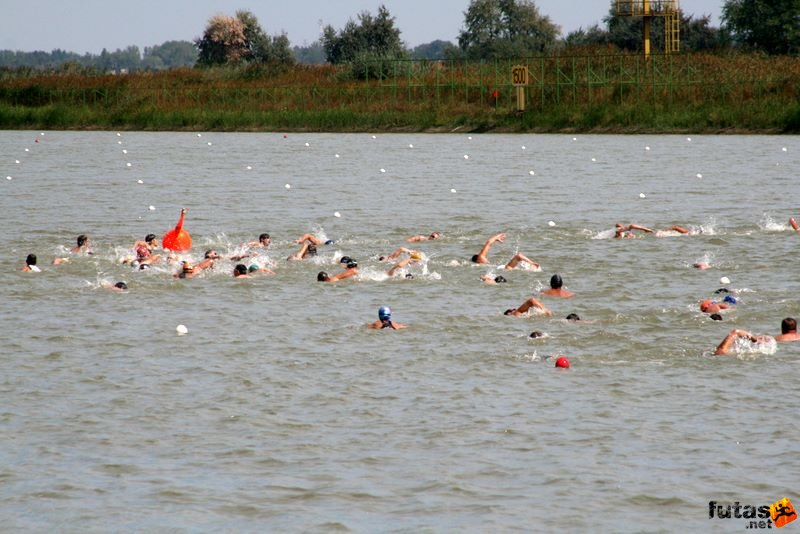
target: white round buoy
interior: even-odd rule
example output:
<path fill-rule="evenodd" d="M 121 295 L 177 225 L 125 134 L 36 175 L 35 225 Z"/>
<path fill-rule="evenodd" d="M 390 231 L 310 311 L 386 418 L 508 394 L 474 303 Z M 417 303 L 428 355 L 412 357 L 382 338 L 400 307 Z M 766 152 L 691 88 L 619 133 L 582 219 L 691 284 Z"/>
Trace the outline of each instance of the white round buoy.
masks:
<path fill-rule="evenodd" d="M 528 174 L 532 176 L 536 174 L 535 173 L 533 170 L 530 170 Z"/>
<path fill-rule="evenodd" d="M 340 212 L 336 211 L 335 213 L 334 211 L 334 216 L 338 218 L 342 216 L 341 215 Z"/>
<path fill-rule="evenodd" d="M 414 146 L 413 144 L 409 144 L 408 146 L 409 148 L 413 148 Z"/>
<path fill-rule="evenodd" d="M 381 173 L 385 173 L 387 171 L 383 168 L 381 168 L 380 171 Z"/>
<path fill-rule="evenodd" d="M 185 325 L 181 324 L 179 324 L 176 328 L 176 334 L 180 336 L 185 335 L 188 333 L 188 329 Z"/>
<path fill-rule="evenodd" d="M 20 160 L 15 160 L 16 165 L 17 164 L 20 164 Z"/>
<path fill-rule="evenodd" d="M 472 140 L 472 136 L 468 136 L 468 140 Z"/>
<path fill-rule="evenodd" d="M 522 150 L 526 150 L 526 146 L 524 145 L 522 145 L 521 148 Z"/>
<path fill-rule="evenodd" d="M 555 222 L 551 220 L 551 221 L 548 222 L 548 226 L 553 227 L 557 226 Z"/>
<path fill-rule="evenodd" d="M 305 144 L 306 147 L 309 147 L 310 145 L 307 141 Z"/>
<path fill-rule="evenodd" d="M 462 157 L 466 160 L 470 159 L 469 158 L 469 155 L 466 155 L 466 154 Z"/>
<path fill-rule="evenodd" d="M 151 205 L 150 204 L 149 209 L 150 211 L 154 211 L 156 209 L 155 206 Z"/>
<path fill-rule="evenodd" d="M 137 181 L 138 184 L 142 184 L 144 183 L 143 180 L 141 180 L 141 179 Z"/>
<path fill-rule="evenodd" d="M 458 191 L 454 188 L 451 188 L 450 192 L 452 193 L 456 193 Z"/>
<path fill-rule="evenodd" d="M 117 138 L 118 137 L 121 137 L 121 133 L 117 132 L 119 133 L 116 133 Z"/>
<path fill-rule="evenodd" d="M 6 179 L 9 180 L 9 181 L 13 179 L 11 176 L 6 176 Z"/>
<path fill-rule="evenodd" d="M 126 167 L 130 167 L 133 165 L 129 162 L 127 162 L 126 165 Z"/>
<path fill-rule="evenodd" d="M 288 191 L 288 189 L 291 189 L 291 185 L 287 183 L 286 185 L 285 183 L 285 187 Z"/>
<path fill-rule="evenodd" d="M 641 193 L 640 192 L 639 197 L 643 199 L 647 197 L 646 196 L 644 193 Z"/>
<path fill-rule="evenodd" d="M 336 158 L 340 158 L 340 155 L 339 154 L 335 154 L 334 158 L 335 157 Z"/>
<path fill-rule="evenodd" d="M 212 146 L 212 142 L 207 142 L 208 147 L 209 146 Z"/>
<path fill-rule="evenodd" d="M 122 152 L 123 154 L 127 154 L 127 150 L 125 149 L 123 149 Z"/>
<path fill-rule="evenodd" d="M 704 176 L 701 173 L 697 173 L 696 176 L 697 178 L 701 178 Z"/>
<path fill-rule="evenodd" d="M 202 135 L 203 134 L 199 133 L 197 135 L 198 139 L 200 137 L 202 137 Z"/>
<path fill-rule="evenodd" d="M 593 162 L 596 162 L 597 161 L 596 158 L 591 158 L 592 163 Z"/>
<path fill-rule="evenodd" d="M 122 145 L 123 144 L 122 141 L 117 141 L 118 145 Z"/>
<path fill-rule="evenodd" d="M 376 136 L 374 135 L 371 136 L 372 139 L 376 139 Z"/>
<path fill-rule="evenodd" d="M 578 138 L 574 137 L 573 136 L 572 141 L 577 141 L 577 139 Z"/>
<path fill-rule="evenodd" d="M 730 280 L 728 277 L 724 276 L 720 278 L 720 283 L 724 285 L 730 284 Z"/>
<path fill-rule="evenodd" d="M 691 142 L 692 140 L 691 136 L 690 138 L 689 136 L 687 139 L 688 142 Z"/>
<path fill-rule="evenodd" d="M 782 147 L 782 150 L 783 152 L 787 152 L 788 148 L 787 150 L 787 147 Z"/>
<path fill-rule="evenodd" d="M 252 170 L 252 166 L 248 165 L 247 167 L 246 165 L 246 170 Z"/>
<path fill-rule="evenodd" d="M 650 146 L 645 146 L 645 150 L 648 151 L 652 150 L 651 149 Z"/>
<path fill-rule="evenodd" d="M 29 152 L 29 149 L 27 148 L 24 149 L 25 152 Z"/>

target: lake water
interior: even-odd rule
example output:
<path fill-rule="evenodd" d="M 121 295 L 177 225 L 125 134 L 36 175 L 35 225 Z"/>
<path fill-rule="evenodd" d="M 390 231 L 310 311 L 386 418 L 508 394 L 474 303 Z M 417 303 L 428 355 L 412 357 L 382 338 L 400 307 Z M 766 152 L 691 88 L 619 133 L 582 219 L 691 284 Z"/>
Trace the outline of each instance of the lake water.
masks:
<path fill-rule="evenodd" d="M 787 223 L 800 215 L 800 139 L 774 136 L 673 136 L 177 133 L 0 132 L 0 210 L 4 235 L 0 266 L 0 530 L 19 532 L 364 532 L 741 531 L 746 519 L 709 519 L 709 501 L 767 506 L 786 496 L 800 506 L 799 343 L 738 348 L 734 356 L 711 355 L 731 327 L 775 335 L 784 316 L 800 316 L 799 236 Z M 277 273 L 234 280 L 229 259 L 191 280 L 174 279 L 174 264 L 138 271 L 120 263 L 135 241 L 173 227 L 183 206 L 195 247 L 183 257 L 196 262 L 209 247 L 229 257 L 266 231 L 274 243 L 254 259 Z M 506 317 L 502 312 L 546 288 L 553 273 L 560 273 L 573 299 L 542 298 L 554 316 Z M 409 268 L 413 278 L 387 278 L 382 256 L 405 244 L 424 253 L 424 261 Z M 715 296 L 724 276 L 740 301 L 718 323 L 699 311 L 698 302 Z M 678 224 L 691 229 L 690 235 L 643 234 L 633 239 L 612 239 L 616 221 L 663 229 Z M 314 259 L 289 262 L 297 237 L 307 232 L 332 240 Z M 342 254 L 359 260 L 359 278 L 331 284 L 316 283 L 317 271 L 338 272 Z M 390 306 L 405 331 L 368 331 L 380 305 Z M 68 256 L 78 234 L 88 234 L 95 253 L 54 267 L 52 258 Z M 541 271 L 497 269 L 519 250 L 541 264 Z M 468 261 L 498 231 L 508 236 L 490 250 L 491 266 Z M 20 272 L 28 253 L 37 253 L 42 273 Z M 441 239 L 409 245 L 406 236 L 441 231 Z M 478 280 L 483 273 L 504 274 L 509 283 L 489 286 Z M 116 294 L 101 285 L 126 280 L 130 291 Z M 568 371 L 553 368 L 557 354 L 571 359 Z M 545 339 L 529 339 L 532 329 L 548 333 Z M 574 311 L 583 322 L 564 321 Z"/>

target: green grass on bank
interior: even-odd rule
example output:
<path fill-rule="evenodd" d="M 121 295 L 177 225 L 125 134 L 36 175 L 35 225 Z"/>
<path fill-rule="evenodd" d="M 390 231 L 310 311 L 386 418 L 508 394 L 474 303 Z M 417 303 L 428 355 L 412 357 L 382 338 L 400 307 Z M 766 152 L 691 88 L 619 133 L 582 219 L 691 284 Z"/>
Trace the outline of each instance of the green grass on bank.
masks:
<path fill-rule="evenodd" d="M 120 129 L 154 131 L 184 130 L 209 131 L 387 131 L 618 132 L 622 133 L 669 132 L 737 132 L 800 133 L 800 59 L 790 57 L 687 55 L 644 60 L 634 55 L 569 58 L 532 58 L 491 63 L 406 62 L 383 71 L 403 74 L 379 79 L 357 80 L 348 76 L 345 70 L 328 65 L 260 71 L 249 69 L 186 69 L 156 73 L 93 76 L 61 73 L 16 75 L 4 71 L 0 77 L 0 129 Z M 509 66 L 516 61 L 525 61 L 533 78 L 526 94 L 526 111 L 516 112 L 516 89 L 510 85 Z"/>

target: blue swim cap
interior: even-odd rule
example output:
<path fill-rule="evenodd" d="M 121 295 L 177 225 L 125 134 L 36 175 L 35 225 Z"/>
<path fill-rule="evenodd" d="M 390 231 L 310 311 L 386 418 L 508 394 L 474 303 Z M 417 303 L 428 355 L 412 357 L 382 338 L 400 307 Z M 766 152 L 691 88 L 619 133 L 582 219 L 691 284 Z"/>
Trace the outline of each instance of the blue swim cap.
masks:
<path fill-rule="evenodd" d="M 723 302 L 736 305 L 738 302 L 736 298 L 736 297 L 730 295 L 726 295 L 723 300 Z"/>
<path fill-rule="evenodd" d="M 383 306 L 379 308 L 378 312 L 378 316 L 380 320 L 384 320 L 392 318 L 391 317 L 391 311 L 389 307 Z"/>

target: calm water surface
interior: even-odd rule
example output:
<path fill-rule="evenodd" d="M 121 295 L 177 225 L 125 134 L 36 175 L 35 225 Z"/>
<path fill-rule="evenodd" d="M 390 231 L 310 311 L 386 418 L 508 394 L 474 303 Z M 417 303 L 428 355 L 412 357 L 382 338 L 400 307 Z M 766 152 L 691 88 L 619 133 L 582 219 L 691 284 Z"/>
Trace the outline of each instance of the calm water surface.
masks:
<path fill-rule="evenodd" d="M 0 132 L 0 211 L 4 236 L 0 262 L 0 530 L 19 532 L 365 532 L 742 531 L 747 520 L 708 518 L 708 501 L 762 505 L 787 497 L 800 505 L 799 370 L 800 343 L 741 348 L 731 357 L 714 357 L 711 352 L 733 326 L 775 335 L 784 316 L 800 316 L 800 283 L 796 262 L 800 238 L 786 222 L 800 215 L 800 143 L 796 137 L 746 136 L 382 135 Z M 209 247 L 228 255 L 244 252 L 241 244 L 269 231 L 275 243 L 255 259 L 278 274 L 234 281 L 228 259 L 191 281 L 173 279 L 174 265 L 139 272 L 119 263 L 137 239 L 172 228 L 183 206 L 195 247 L 185 257 L 196 262 Z M 555 272 L 577 296 L 568 300 L 544 299 L 554 317 L 507 318 L 501 313 L 546 287 Z M 388 264 L 377 261 L 413 235 L 437 230 L 443 238 L 414 245 L 426 258 L 410 269 L 413 279 L 387 279 Z M 720 289 L 723 276 L 741 300 L 717 323 L 698 311 L 698 303 Z M 479 282 L 519 250 L 542 264 L 540 269 L 503 272 L 510 282 L 492 287 Z M 643 235 L 627 240 L 611 239 L 617 221 L 664 229 L 678 223 L 692 230 L 691 235 Z M 314 260 L 287 262 L 297 237 L 308 231 L 333 241 Z M 338 272 L 342 254 L 359 260 L 359 278 L 329 285 L 315 282 L 317 271 Z M 366 330 L 381 305 L 392 306 L 394 319 L 411 327 L 395 332 Z M 53 258 L 67 255 L 78 234 L 89 234 L 95 253 L 54 267 Z M 492 265 L 474 266 L 468 258 L 498 231 L 508 236 L 490 250 Z M 20 273 L 26 254 L 37 253 L 42 273 Z M 130 291 L 116 294 L 101 285 L 126 280 Z M 554 370 L 553 355 L 569 357 L 571 370 Z M 562 319 L 572 311 L 585 320 L 575 325 Z M 529 340 L 531 330 L 545 331 L 546 339 Z M 712 264 L 708 271 L 691 268 L 699 260 Z M 178 324 L 187 325 L 189 335 L 176 336 Z"/>

